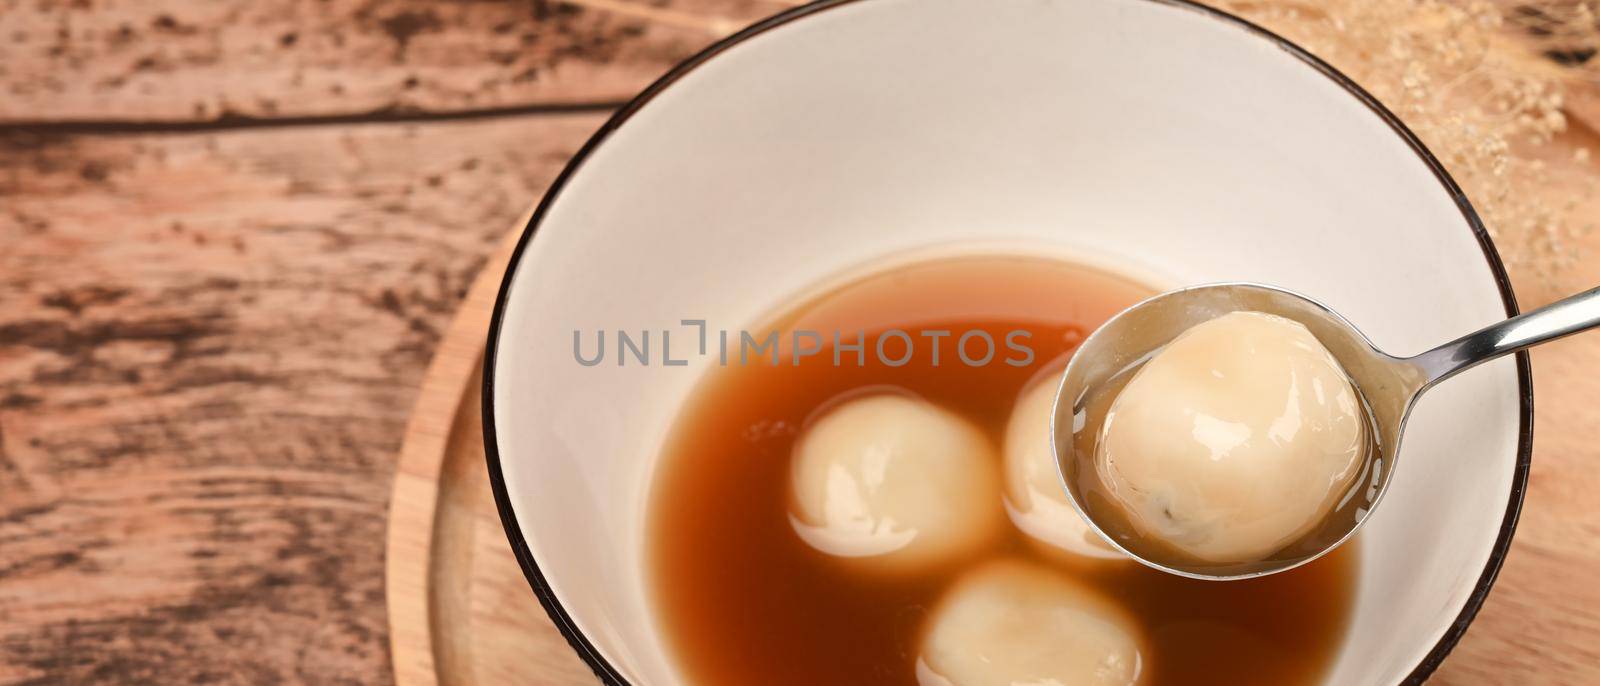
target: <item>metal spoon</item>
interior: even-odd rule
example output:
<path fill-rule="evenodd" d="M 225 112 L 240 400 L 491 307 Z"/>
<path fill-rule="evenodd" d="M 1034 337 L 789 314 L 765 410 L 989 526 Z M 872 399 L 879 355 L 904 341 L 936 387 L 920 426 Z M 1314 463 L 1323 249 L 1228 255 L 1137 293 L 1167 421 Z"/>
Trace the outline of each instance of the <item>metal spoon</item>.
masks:
<path fill-rule="evenodd" d="M 1114 316 L 1085 340 L 1069 362 L 1057 398 L 1050 431 L 1061 475 L 1074 508 L 1106 542 L 1146 565 L 1165 572 L 1198 579 L 1231 580 L 1262 576 L 1292 569 L 1327 554 L 1352 537 L 1381 498 L 1390 481 L 1405 422 L 1418 397 L 1432 386 L 1478 364 L 1542 343 L 1600 326 L 1600 287 L 1490 326 L 1410 358 L 1395 357 L 1376 348 L 1355 326 L 1328 307 L 1302 295 L 1275 287 L 1250 283 L 1225 283 L 1184 288 L 1154 296 Z M 1092 472 L 1084 473 L 1105 408 L 1132 372 L 1159 349 L 1192 326 L 1234 311 L 1256 311 L 1285 317 L 1304 324 L 1340 362 L 1367 403 L 1374 445 L 1366 469 L 1339 507 L 1319 529 L 1269 559 L 1219 565 L 1155 555 L 1135 537 L 1111 535 L 1117 528 L 1108 507 L 1080 488 L 1086 479 L 1098 479 Z"/>

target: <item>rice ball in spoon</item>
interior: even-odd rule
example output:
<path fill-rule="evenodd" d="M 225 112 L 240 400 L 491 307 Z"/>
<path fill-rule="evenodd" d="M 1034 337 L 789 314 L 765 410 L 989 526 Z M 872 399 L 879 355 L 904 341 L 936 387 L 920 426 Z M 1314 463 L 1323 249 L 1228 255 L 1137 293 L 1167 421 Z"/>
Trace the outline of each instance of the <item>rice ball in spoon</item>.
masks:
<path fill-rule="evenodd" d="M 1305 326 L 1289 319 L 1257 312 L 1234 312 L 1192 327 L 1165 346 L 1142 367 L 1115 399 L 1105 418 L 1096 455 L 1096 470 L 1107 489 L 1138 531 L 1198 560 L 1223 564 L 1256 561 L 1270 556 L 1316 528 L 1348 489 L 1367 457 L 1367 417 L 1357 392 L 1339 363 Z"/>
<path fill-rule="evenodd" d="M 791 522 L 798 535 L 815 549 L 886 571 L 924 571 L 965 557 L 990 540 L 1000 529 L 1002 518 L 996 456 L 988 439 L 965 419 L 921 399 L 897 394 L 879 394 L 849 400 L 829 409 L 809 424 L 796 442 L 791 471 Z"/>
<path fill-rule="evenodd" d="M 1112 685 L 1137 684 L 1145 670 L 1144 657 L 1149 652 L 1137 621 L 1124 609 L 1079 582 L 1044 567 L 1011 560 L 992 562 L 966 574 L 948 591 L 935 608 L 922 641 L 917 673 L 920 686 Z"/>

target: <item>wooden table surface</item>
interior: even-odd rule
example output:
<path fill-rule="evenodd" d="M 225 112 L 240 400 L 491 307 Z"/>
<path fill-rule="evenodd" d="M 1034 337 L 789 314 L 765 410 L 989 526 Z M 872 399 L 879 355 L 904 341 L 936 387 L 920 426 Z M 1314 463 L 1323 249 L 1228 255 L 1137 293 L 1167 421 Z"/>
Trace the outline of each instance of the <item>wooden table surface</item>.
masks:
<path fill-rule="evenodd" d="M 387 682 L 390 678 L 383 582 L 383 545 L 394 457 L 421 376 L 462 293 L 501 238 L 609 110 L 681 58 L 718 36 L 789 3 L 771 0 L 458 0 L 0 0 L 0 683 Z M 1447 683 L 1522 681 L 1580 683 L 1600 681 L 1600 506 L 1600 447 L 1591 439 L 1600 423 L 1600 335 L 1557 343 L 1535 353 L 1538 439 L 1530 493 L 1512 555 L 1481 617 L 1438 676 Z M 1551 281 L 1515 275 L 1525 306 L 1600 281 L 1600 260 L 1589 259 Z"/>

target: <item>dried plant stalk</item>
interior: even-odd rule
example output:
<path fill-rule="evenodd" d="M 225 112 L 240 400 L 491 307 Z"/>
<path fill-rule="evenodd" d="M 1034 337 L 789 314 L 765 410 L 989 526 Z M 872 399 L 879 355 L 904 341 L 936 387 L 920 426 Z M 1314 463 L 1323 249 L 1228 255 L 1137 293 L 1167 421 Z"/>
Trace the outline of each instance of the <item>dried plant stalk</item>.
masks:
<path fill-rule="evenodd" d="M 1564 109 L 1566 95 L 1576 90 L 1591 94 L 1600 82 L 1594 51 L 1600 42 L 1595 0 L 1550 0 L 1527 2 L 1500 2 L 1436 0 L 1217 0 L 1216 5 L 1267 27 L 1304 46 L 1354 78 L 1400 116 L 1442 160 L 1476 206 L 1512 270 L 1549 280 L 1578 259 L 1578 240 L 1596 218 L 1579 215 L 1580 204 L 1600 189 L 1600 176 L 1580 140 L 1594 138 L 1566 135 L 1570 121 Z"/>

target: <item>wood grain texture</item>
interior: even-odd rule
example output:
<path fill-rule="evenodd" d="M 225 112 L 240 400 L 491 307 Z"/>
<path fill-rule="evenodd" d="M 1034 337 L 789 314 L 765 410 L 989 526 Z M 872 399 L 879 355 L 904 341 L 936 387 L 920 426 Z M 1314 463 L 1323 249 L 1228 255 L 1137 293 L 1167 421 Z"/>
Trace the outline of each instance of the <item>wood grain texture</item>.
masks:
<path fill-rule="evenodd" d="M 202 3 L 183 0 L 0 0 L 0 121 L 138 120 L 195 121 L 499 108 L 570 103 L 607 103 L 625 100 L 665 70 L 714 38 L 791 4 L 783 0 L 673 0 L 651 4 L 640 0 L 486 0 L 439 2 L 427 0 L 224 0 Z"/>
<path fill-rule="evenodd" d="M 6 139 L 0 148 L 0 543 L 0 683 L 191 682 L 388 682 L 382 562 L 393 459 L 419 380 L 458 302 L 493 248 L 600 120 L 593 114 L 411 126 L 315 127 L 202 135 Z"/>

